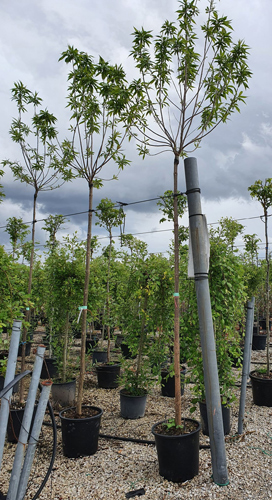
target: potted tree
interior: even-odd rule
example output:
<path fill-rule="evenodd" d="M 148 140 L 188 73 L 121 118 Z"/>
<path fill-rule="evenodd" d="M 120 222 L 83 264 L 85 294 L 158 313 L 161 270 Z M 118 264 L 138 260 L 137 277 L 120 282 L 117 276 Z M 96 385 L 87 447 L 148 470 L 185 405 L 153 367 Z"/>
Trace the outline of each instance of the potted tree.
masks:
<path fill-rule="evenodd" d="M 129 93 L 126 83 L 125 74 L 121 66 L 111 65 L 100 57 L 99 62 L 95 63 L 89 55 L 70 46 L 62 54 L 60 59 L 73 66 L 68 76 L 69 84 L 68 104 L 71 112 L 71 139 L 62 142 L 63 162 L 79 177 L 85 179 L 88 190 L 88 222 L 85 267 L 85 277 L 82 304 L 82 328 L 80 362 L 80 372 L 76 407 L 64 410 L 60 414 L 62 425 L 62 433 L 64 454 L 71 457 L 93 454 L 97 451 L 99 426 L 102 410 L 95 407 L 83 407 L 83 389 L 85 368 L 87 312 L 89 295 L 90 265 L 92 246 L 92 225 L 94 189 L 102 186 L 102 181 L 98 177 L 103 167 L 113 160 L 120 170 L 128 163 L 122 151 L 122 146 L 126 133 L 126 128 L 123 133 L 119 132 L 120 114 L 125 105 L 129 104 Z M 94 442 L 89 444 L 89 438 Z"/>
<path fill-rule="evenodd" d="M 149 152 L 149 147 L 154 146 L 164 151 L 172 152 L 174 159 L 174 233 L 175 255 L 175 284 L 174 291 L 175 313 L 174 330 L 175 334 L 174 349 L 174 362 L 176 382 L 175 409 L 175 423 L 168 432 L 167 421 L 163 426 L 159 423 L 157 428 L 166 433 L 161 433 L 163 441 L 167 443 L 167 434 L 175 433 L 180 435 L 180 441 L 187 441 L 193 427 L 193 438 L 199 430 L 198 423 L 188 422 L 181 418 L 181 399 L 179 383 L 180 374 L 179 319 L 179 267 L 178 222 L 178 168 L 180 157 L 185 157 L 187 151 L 198 147 L 202 139 L 222 122 L 226 122 L 228 118 L 244 99 L 241 88 L 246 88 L 251 74 L 246 63 L 248 48 L 241 40 L 236 44 L 232 41 L 230 33 L 230 22 L 225 16 L 220 17 L 215 9 L 214 2 L 210 0 L 206 9 L 207 21 L 201 28 L 203 36 L 203 54 L 200 56 L 195 26 L 199 13 L 198 4 L 185 0 L 181 0 L 177 11 L 178 23 L 166 21 L 163 25 L 159 35 L 154 40 L 151 31 L 134 29 L 132 55 L 141 76 L 134 87 L 135 93 L 133 110 L 137 112 L 137 122 L 128 112 L 128 117 L 131 133 L 138 143 L 140 153 L 144 158 Z M 198 473 L 198 454 L 193 460 L 185 453 L 182 459 L 182 445 L 178 444 L 179 455 L 173 458 L 173 465 L 178 462 L 180 473 L 172 474 L 168 471 L 172 468 L 166 458 L 166 471 L 159 457 L 160 472 L 165 478 L 183 482 Z M 196 464 L 188 475 L 183 473 L 182 468 L 187 469 L 188 461 Z M 225 482 L 225 472 L 220 478 L 216 476 L 215 481 Z M 154 58 L 150 53 L 154 47 Z M 234 60 L 233 53 L 239 54 Z M 149 124 L 150 115 L 153 121 Z M 198 451 L 198 444 L 194 449 Z"/>
<path fill-rule="evenodd" d="M 268 246 L 269 245 L 268 238 L 268 210 L 272 205 L 272 178 L 268 178 L 263 182 L 259 179 L 252 185 L 248 189 L 252 198 L 256 198 L 260 202 L 264 212 L 265 233 L 266 249 L 265 257 L 266 265 L 266 273 L 265 286 L 266 292 L 265 296 L 266 314 L 266 333 L 267 337 L 266 348 L 266 368 L 264 369 L 260 367 L 251 372 L 250 375 L 252 386 L 253 399 L 254 403 L 260 406 L 265 406 L 272 407 L 272 373 L 270 365 L 270 287 L 269 282 L 270 260 Z"/>
<path fill-rule="evenodd" d="M 110 292 L 110 283 L 112 278 L 111 273 L 112 253 L 113 239 L 112 230 L 114 227 L 118 227 L 123 223 L 124 215 L 122 208 L 116 208 L 114 203 L 110 200 L 104 197 L 97 206 L 96 211 L 97 220 L 96 224 L 106 229 L 109 237 L 109 244 L 107 248 L 107 269 L 106 292 L 106 299 L 104 321 L 107 327 L 107 357 L 106 362 L 100 365 L 96 365 L 96 369 L 99 387 L 108 388 L 116 388 L 118 385 L 118 378 L 120 374 L 120 363 L 112 363 L 110 357 L 111 335 L 111 306 L 112 298 Z"/>

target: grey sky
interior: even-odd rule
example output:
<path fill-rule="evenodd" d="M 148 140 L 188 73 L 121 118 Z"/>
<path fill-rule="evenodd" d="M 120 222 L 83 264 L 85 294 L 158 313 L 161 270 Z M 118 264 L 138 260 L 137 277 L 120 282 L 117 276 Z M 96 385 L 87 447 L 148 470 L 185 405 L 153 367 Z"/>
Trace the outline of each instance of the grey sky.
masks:
<path fill-rule="evenodd" d="M 66 104 L 68 66 L 57 60 L 69 44 L 92 55 L 96 60 L 99 55 L 113 63 L 122 63 L 129 79 L 135 76 L 133 61 L 129 56 L 131 48 L 133 26 L 158 32 L 165 19 L 174 20 L 178 3 L 174 0 L 76 0 L 2 0 L 0 8 L 1 108 L 0 137 L 1 159 L 21 159 L 19 149 L 12 143 L 8 133 L 12 119 L 16 114 L 16 106 L 10 99 L 10 91 L 14 82 L 20 80 L 32 90 L 37 90 L 42 98 L 44 106 L 57 116 L 59 132 L 65 136 L 69 125 Z M 272 120 L 271 65 L 272 35 L 271 28 L 272 4 L 270 0 L 242 0 L 238 2 L 222 0 L 217 5 L 219 12 L 227 15 L 232 21 L 235 39 L 243 38 L 250 47 L 249 65 L 253 73 L 246 106 L 241 105 L 241 114 L 233 115 L 228 124 L 222 125 L 203 141 L 200 148 L 193 154 L 197 156 L 203 201 L 203 211 L 207 213 L 208 222 L 215 222 L 224 216 L 236 218 L 252 217 L 261 215 L 261 208 L 257 202 L 251 201 L 246 188 L 256 180 L 271 177 L 272 141 Z M 121 173 L 118 181 L 107 183 L 95 196 L 95 203 L 106 196 L 115 201 L 130 201 L 156 197 L 172 187 L 172 154 L 166 154 L 147 159 L 143 162 L 130 144 L 127 148 L 127 155 L 133 163 Z M 50 213 L 68 213 L 87 210 L 88 195 L 85 181 L 77 181 L 51 193 L 40 193 L 38 219 L 46 217 Z M 4 225 L 7 217 L 16 216 L 31 221 L 32 189 L 14 180 L 10 172 L 3 179 L 6 198 L 1 206 L 0 225 Z M 170 224 L 158 225 L 160 216 L 154 204 L 144 204 L 127 210 L 126 231 L 135 233 L 170 228 Z M 167 251 L 170 232 L 139 236 L 149 243 L 149 251 Z M 70 218 L 70 222 L 65 225 L 65 231 L 72 232 L 77 229 L 80 238 L 86 235 L 85 217 Z M 263 239 L 263 223 L 257 219 L 245 221 L 245 233 L 256 233 Z M 42 224 L 37 224 L 37 239 L 44 243 L 45 234 L 41 230 Z M 181 161 L 179 189 L 184 190 L 183 165 Z M 1 243 L 8 242 L 8 235 L 1 230 Z M 200 0 L 202 6 L 206 4 L 206 0 Z"/>

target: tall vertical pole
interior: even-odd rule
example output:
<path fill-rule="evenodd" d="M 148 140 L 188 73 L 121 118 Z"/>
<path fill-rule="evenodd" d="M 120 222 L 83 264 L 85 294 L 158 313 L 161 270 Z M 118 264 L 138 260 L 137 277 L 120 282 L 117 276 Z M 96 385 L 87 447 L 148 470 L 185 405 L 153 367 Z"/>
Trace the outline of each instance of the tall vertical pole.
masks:
<path fill-rule="evenodd" d="M 242 376 L 241 389 L 239 409 L 238 424 L 238 434 L 243 434 L 243 425 L 245 406 L 246 393 L 247 381 L 250 369 L 251 351 L 252 337 L 253 333 L 254 311 L 254 307 L 255 299 L 253 296 L 252 300 L 247 303 L 247 310 L 246 327 L 244 349 L 243 361 Z"/>
<path fill-rule="evenodd" d="M 197 164 L 196 158 L 187 158 L 184 162 L 189 214 L 189 219 L 193 258 L 195 282 L 199 321 L 201 343 L 203 362 L 205 391 L 212 461 L 213 479 L 216 484 L 223 486 L 229 484 L 227 469 L 221 403 L 218 372 L 216 354 L 216 347 L 213 326 L 210 298 L 208 276 L 207 235 L 203 220 Z"/>
<path fill-rule="evenodd" d="M 45 346 L 39 345 L 38 347 L 33 370 L 24 413 L 17 446 L 14 459 L 13 468 L 11 474 L 9 487 L 7 495 L 7 500 L 15 500 L 17 495 L 18 487 L 20 478 L 21 470 L 25 452 L 30 427 L 34 409 L 35 401 L 37 393 L 40 377 L 45 349 Z"/>
<path fill-rule="evenodd" d="M 4 386 L 5 387 L 13 380 L 15 375 L 19 343 L 20 338 L 22 321 L 15 320 L 13 323 L 9 352 L 6 371 Z M 8 392 L 3 398 L 1 402 L 0 417 L 0 465 L 1 465 L 3 454 L 5 439 L 8 420 L 9 414 L 9 407 L 10 401 L 12 394 L 13 389 L 11 388 Z"/>

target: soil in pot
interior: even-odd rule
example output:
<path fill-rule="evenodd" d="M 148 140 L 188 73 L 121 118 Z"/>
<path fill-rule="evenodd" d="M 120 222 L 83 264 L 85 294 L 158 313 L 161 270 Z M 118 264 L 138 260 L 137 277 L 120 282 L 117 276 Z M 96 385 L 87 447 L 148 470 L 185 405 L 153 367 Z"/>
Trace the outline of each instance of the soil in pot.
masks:
<path fill-rule="evenodd" d="M 120 374 L 120 364 L 105 364 L 101 365 L 97 365 L 96 368 L 98 387 L 101 388 L 110 389 L 118 387 L 118 378 Z"/>
<path fill-rule="evenodd" d="M 162 376 L 161 385 L 161 392 L 163 396 L 174 398 L 175 396 L 175 376 L 169 376 L 169 373 L 167 369 L 162 369 L 161 372 L 161 378 Z M 182 366 L 181 371 L 181 395 L 185 394 L 184 393 L 184 387 L 186 368 Z"/>
<path fill-rule="evenodd" d="M 98 441 L 101 417 L 103 412 L 100 408 L 92 406 L 82 406 L 82 413 L 81 417 L 76 416 L 76 407 L 66 409 L 60 412 L 59 416 L 61 420 L 62 439 L 63 451 L 65 457 L 72 458 L 76 458 L 80 456 L 89 456 L 95 454 L 98 448 Z"/>
<path fill-rule="evenodd" d="M 272 371 L 270 371 L 270 377 L 268 377 L 266 373 L 259 373 L 256 369 L 249 374 L 251 380 L 253 400 L 254 404 L 258 406 L 263 406 L 272 407 Z"/>
<path fill-rule="evenodd" d="M 143 391 L 143 394 L 139 395 L 132 395 L 128 393 L 124 388 L 120 392 L 120 402 L 121 416 L 126 419 L 135 419 L 140 418 L 144 416 L 145 412 L 147 397 L 147 393 Z"/>
<path fill-rule="evenodd" d="M 152 427 L 152 432 L 155 437 L 155 440 L 159 464 L 159 471 L 160 475 L 169 481 L 176 482 L 183 482 L 191 479 L 199 473 L 199 436 L 201 427 L 199 422 L 188 418 L 186 418 L 181 421 L 185 424 L 185 432 L 182 434 L 176 434 L 181 431 L 172 427 L 167 433 L 165 425 L 168 421 L 163 421 L 156 424 Z"/>
<path fill-rule="evenodd" d="M 228 435 L 230 433 L 231 423 L 231 408 L 228 406 L 222 404 L 221 406 L 222 412 L 224 435 Z M 209 431 L 208 422 L 207 411 L 206 402 L 202 401 L 203 402 L 199 402 L 200 413 L 201 417 L 201 421 L 202 433 L 207 436 L 209 436 Z"/>
<path fill-rule="evenodd" d="M 60 382 L 62 381 L 58 379 L 54 381 L 52 385 L 51 392 L 53 403 L 56 403 L 66 407 L 74 404 L 76 395 L 76 379 L 74 379 L 68 382 Z"/>
<path fill-rule="evenodd" d="M 265 350 L 266 346 L 266 342 L 267 336 L 266 334 L 253 334 L 252 341 L 252 350 Z"/>

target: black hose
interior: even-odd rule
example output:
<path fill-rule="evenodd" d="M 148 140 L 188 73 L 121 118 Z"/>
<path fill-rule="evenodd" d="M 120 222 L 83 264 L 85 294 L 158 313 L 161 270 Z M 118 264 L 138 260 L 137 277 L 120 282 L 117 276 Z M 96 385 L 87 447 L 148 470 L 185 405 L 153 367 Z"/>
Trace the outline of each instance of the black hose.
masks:
<path fill-rule="evenodd" d="M 36 500 L 39 496 L 47 481 L 52 471 L 55 458 L 56 454 L 57 444 L 57 427 L 54 415 L 53 409 L 50 402 L 48 401 L 47 405 L 51 419 L 52 424 L 51 422 L 50 424 L 53 428 L 53 447 L 52 454 L 49 466 L 46 474 L 38 490 L 34 496 L 32 500 Z M 39 387 L 41 390 L 41 386 L 39 383 Z"/>

